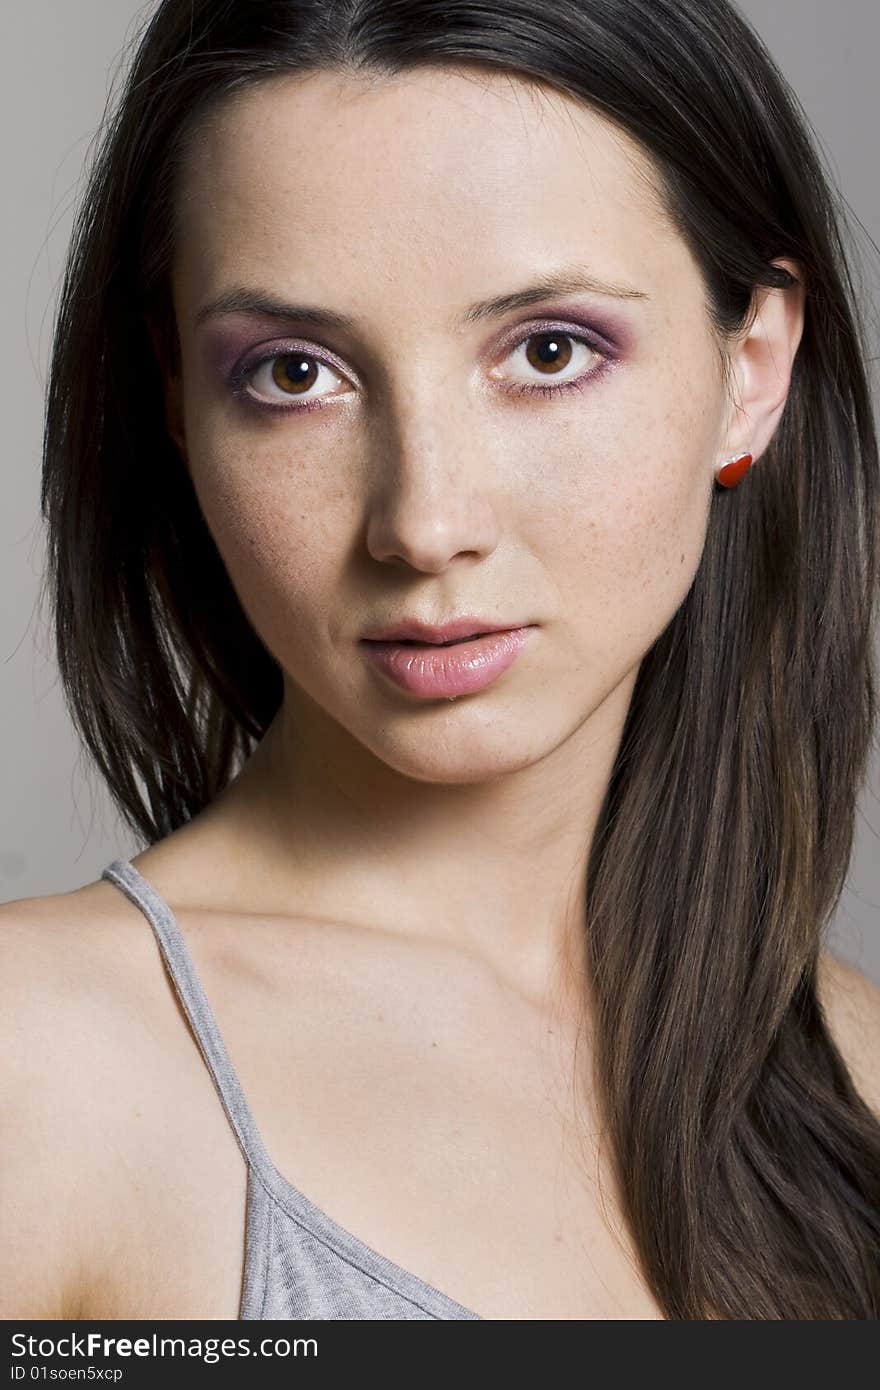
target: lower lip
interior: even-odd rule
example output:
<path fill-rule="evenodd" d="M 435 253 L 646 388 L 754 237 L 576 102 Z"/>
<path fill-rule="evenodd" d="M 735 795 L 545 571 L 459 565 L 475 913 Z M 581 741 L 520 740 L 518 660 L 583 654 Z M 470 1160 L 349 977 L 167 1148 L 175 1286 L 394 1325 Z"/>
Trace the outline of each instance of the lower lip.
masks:
<path fill-rule="evenodd" d="M 451 698 L 480 691 L 488 686 L 513 664 L 525 644 L 531 627 L 522 627 L 483 635 L 451 646 L 363 640 L 361 644 L 373 665 L 402 689 L 423 698 Z"/>

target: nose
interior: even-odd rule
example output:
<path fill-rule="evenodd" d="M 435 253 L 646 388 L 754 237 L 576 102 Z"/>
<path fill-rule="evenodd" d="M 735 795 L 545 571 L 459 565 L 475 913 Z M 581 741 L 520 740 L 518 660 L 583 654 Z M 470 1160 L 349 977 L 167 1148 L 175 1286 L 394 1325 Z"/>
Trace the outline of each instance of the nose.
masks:
<path fill-rule="evenodd" d="M 429 439 L 423 430 L 415 440 L 411 431 L 408 442 L 399 441 L 392 457 L 385 457 L 381 478 L 369 502 L 365 541 L 371 557 L 385 564 L 396 564 L 426 573 L 441 573 L 454 559 L 467 556 L 476 559 L 489 555 L 498 543 L 498 522 L 491 496 L 491 469 L 480 465 L 472 439 L 463 451 L 459 431 L 454 444 L 447 434 L 441 439 L 435 428 Z"/>

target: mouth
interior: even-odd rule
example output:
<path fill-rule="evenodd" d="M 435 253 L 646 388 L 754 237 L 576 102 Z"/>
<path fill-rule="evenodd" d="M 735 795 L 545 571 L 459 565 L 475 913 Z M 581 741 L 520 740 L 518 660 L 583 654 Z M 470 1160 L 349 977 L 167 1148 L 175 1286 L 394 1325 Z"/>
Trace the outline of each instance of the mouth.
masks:
<path fill-rule="evenodd" d="M 387 639 L 395 642 L 396 645 L 403 645 L 417 647 L 448 647 L 469 642 L 486 634 L 479 632 L 475 632 L 470 635 L 442 642 L 417 641 L 413 639 Z"/>
<path fill-rule="evenodd" d="M 532 639 L 533 624 L 516 628 L 473 629 L 443 640 L 421 634 L 417 636 L 393 636 L 393 629 L 382 636 L 362 639 L 362 646 L 372 668 L 412 696 L 429 700 L 450 699 L 479 692 L 487 687 L 514 663 L 523 647 Z M 461 646 L 461 651 L 450 650 Z M 466 624 L 458 622 L 459 629 Z"/>
<path fill-rule="evenodd" d="M 484 620 L 474 615 L 465 615 L 440 623 L 427 622 L 415 617 L 367 630 L 361 640 L 368 642 L 379 642 L 418 647 L 446 647 L 480 639 L 502 632 L 515 631 L 523 625 L 517 620 L 509 624 L 494 622 L 490 619 Z"/>

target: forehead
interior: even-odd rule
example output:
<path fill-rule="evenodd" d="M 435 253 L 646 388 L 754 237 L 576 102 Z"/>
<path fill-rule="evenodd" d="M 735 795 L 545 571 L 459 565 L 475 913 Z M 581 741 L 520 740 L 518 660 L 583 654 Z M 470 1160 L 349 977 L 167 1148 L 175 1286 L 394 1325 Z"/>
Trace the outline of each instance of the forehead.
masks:
<path fill-rule="evenodd" d="M 575 258 L 602 279 L 626 281 L 647 290 L 696 282 L 696 271 L 686 247 L 661 212 L 649 161 L 637 144 L 584 104 L 514 75 L 430 68 L 376 81 L 336 71 L 274 77 L 219 103 L 192 133 L 183 152 L 176 190 L 175 274 L 190 299 L 220 292 L 231 281 L 264 285 L 299 284 L 304 275 L 329 298 L 362 299 L 364 312 L 373 312 L 377 298 L 406 286 L 445 306 L 478 290 L 509 289 L 521 276 Z"/>

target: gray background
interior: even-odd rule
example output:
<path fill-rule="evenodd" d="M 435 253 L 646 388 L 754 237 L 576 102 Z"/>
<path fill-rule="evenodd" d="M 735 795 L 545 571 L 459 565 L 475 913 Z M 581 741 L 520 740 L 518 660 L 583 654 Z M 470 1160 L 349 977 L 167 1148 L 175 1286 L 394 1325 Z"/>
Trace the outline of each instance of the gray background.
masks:
<path fill-rule="evenodd" d="M 48 632 L 35 605 L 44 552 L 38 500 L 43 391 L 54 304 L 83 165 L 124 47 L 139 17 L 154 6 L 127 0 L 36 0 L 25 6 L 6 5 L 3 26 L 2 134 L 5 198 L 0 379 L 6 440 L 0 516 L 0 693 L 3 715 L 0 764 L 0 901 L 69 890 L 94 879 L 112 858 L 132 854 L 138 848 L 113 811 L 109 798 L 79 747 L 65 711 Z M 875 247 L 880 219 L 876 146 L 880 107 L 876 75 L 880 14 L 876 0 L 746 0 L 740 7 L 758 30 L 800 98 L 833 177 L 850 210 L 856 236 L 855 251 L 869 301 L 880 305 L 880 258 Z M 860 803 L 857 843 L 847 885 L 834 924 L 833 948 L 880 984 L 880 858 L 878 854 L 880 759 L 876 755 Z M 880 336 L 874 316 L 872 354 Z"/>

